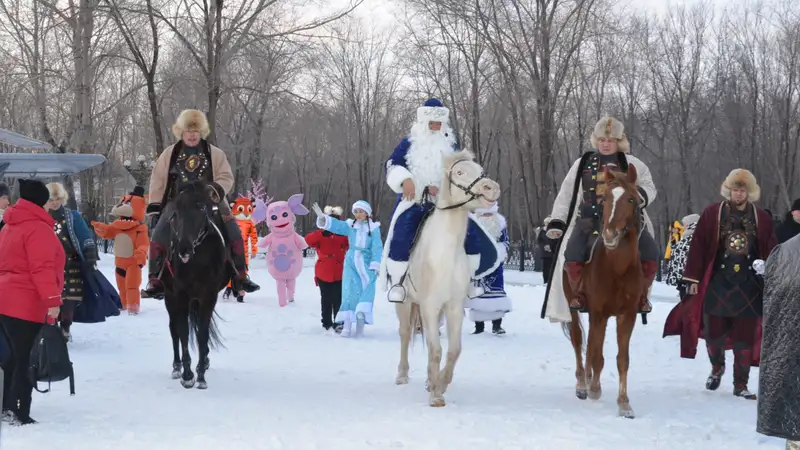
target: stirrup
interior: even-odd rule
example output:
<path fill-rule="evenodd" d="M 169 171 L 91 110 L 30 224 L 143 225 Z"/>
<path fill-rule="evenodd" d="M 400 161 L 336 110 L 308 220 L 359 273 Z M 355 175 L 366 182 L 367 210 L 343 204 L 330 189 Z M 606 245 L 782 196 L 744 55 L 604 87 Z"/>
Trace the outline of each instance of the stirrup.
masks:
<path fill-rule="evenodd" d="M 401 304 L 405 302 L 406 298 L 406 291 L 405 287 L 400 284 L 397 284 L 392 286 L 389 290 L 387 294 L 387 298 L 389 302 Z"/>

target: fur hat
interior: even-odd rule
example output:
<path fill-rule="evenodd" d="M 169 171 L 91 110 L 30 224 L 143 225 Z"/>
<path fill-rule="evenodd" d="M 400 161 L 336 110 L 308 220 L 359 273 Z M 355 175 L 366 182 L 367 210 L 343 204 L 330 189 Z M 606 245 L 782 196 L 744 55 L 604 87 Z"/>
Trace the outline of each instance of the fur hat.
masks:
<path fill-rule="evenodd" d="M 20 198 L 31 202 L 41 207 L 42 207 L 47 203 L 51 196 L 49 189 L 41 181 L 33 179 L 18 179 Z"/>
<path fill-rule="evenodd" d="M 8 185 L 5 183 L 0 182 L 0 197 L 10 197 L 11 195 L 10 189 Z"/>
<path fill-rule="evenodd" d="M 339 206 L 334 206 L 326 205 L 323 210 L 324 214 L 329 216 L 334 215 L 340 217 L 342 216 L 343 212 L 343 208 Z"/>
<path fill-rule="evenodd" d="M 423 106 L 417 109 L 417 122 L 423 123 L 434 122 L 440 122 L 443 124 L 449 124 L 449 109 L 445 107 L 441 101 L 435 98 L 431 98 L 425 102 Z"/>
<path fill-rule="evenodd" d="M 363 200 L 357 200 L 352 206 L 351 211 L 354 215 L 356 210 L 356 209 L 360 209 L 366 212 L 368 216 L 372 217 L 372 209 L 371 205 L 367 202 Z"/>
<path fill-rule="evenodd" d="M 760 188 L 754 175 L 749 171 L 745 169 L 735 169 L 731 171 L 722 184 L 720 192 L 725 199 L 730 200 L 732 189 L 746 189 L 748 193 L 748 200 L 751 202 L 757 202 L 760 198 Z"/>
<path fill-rule="evenodd" d="M 630 149 L 630 145 L 626 135 L 624 132 L 624 124 L 615 118 L 610 116 L 607 116 L 600 119 L 596 124 L 590 137 L 590 141 L 593 148 L 598 148 L 598 138 L 614 138 L 618 139 L 618 150 L 623 153 L 628 153 Z"/>
<path fill-rule="evenodd" d="M 49 198 L 54 199 L 61 200 L 63 204 L 69 199 L 69 195 L 64 187 L 61 183 L 53 182 L 46 185 L 49 192 Z"/>
<path fill-rule="evenodd" d="M 690 225 L 699 221 L 700 215 L 698 214 L 690 214 L 682 218 L 680 222 L 683 227 L 686 227 Z"/>
<path fill-rule="evenodd" d="M 173 133 L 176 138 L 180 140 L 184 131 L 198 131 L 203 139 L 207 138 L 210 133 L 210 127 L 206 116 L 202 111 L 194 109 L 188 109 L 181 112 L 172 128 Z"/>

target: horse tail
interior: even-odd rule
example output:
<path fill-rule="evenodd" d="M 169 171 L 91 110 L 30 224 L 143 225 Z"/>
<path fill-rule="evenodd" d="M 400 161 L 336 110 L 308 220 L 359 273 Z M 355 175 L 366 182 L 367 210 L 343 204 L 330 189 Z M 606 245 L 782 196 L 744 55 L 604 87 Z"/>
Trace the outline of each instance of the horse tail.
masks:
<path fill-rule="evenodd" d="M 189 319 L 190 341 L 193 345 L 199 331 L 203 323 L 203 317 L 206 313 L 209 316 L 208 321 L 208 341 L 209 349 L 215 349 L 224 347 L 216 321 L 217 314 L 213 309 L 207 312 L 201 307 L 201 303 L 197 301 L 190 301 Z"/>
<path fill-rule="evenodd" d="M 422 319 L 421 312 L 419 304 L 412 302 L 410 312 L 411 341 L 412 349 L 416 341 L 417 329 L 421 330 L 422 341 L 424 346 L 425 338 L 425 331 L 423 326 L 422 328 Z"/>

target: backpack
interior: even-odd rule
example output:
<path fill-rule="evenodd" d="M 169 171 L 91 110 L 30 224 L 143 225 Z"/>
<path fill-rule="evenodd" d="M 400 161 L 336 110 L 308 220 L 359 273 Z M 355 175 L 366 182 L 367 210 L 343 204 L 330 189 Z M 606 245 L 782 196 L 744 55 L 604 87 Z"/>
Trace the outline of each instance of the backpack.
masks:
<path fill-rule="evenodd" d="M 69 379 L 70 389 L 70 395 L 75 395 L 73 364 L 70 360 L 67 344 L 61 331 L 57 326 L 45 324 L 38 334 L 30 355 L 30 361 L 28 374 L 31 382 L 37 392 L 46 393 L 50 391 L 50 383 Z M 49 387 L 45 390 L 40 390 L 37 385 L 38 382 L 47 382 Z"/>

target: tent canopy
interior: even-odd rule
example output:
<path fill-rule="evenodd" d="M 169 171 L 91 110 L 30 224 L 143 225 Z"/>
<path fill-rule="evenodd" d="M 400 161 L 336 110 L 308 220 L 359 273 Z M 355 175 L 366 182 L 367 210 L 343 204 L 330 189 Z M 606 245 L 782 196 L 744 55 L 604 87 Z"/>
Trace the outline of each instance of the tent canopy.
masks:
<path fill-rule="evenodd" d="M 102 164 L 106 161 L 105 156 L 94 154 L 58 154 L 0 153 L 0 177 L 31 178 L 42 178 L 57 177 L 75 174 Z"/>
<path fill-rule="evenodd" d="M 0 143 L 6 144 L 13 147 L 31 149 L 41 149 L 48 150 L 52 148 L 52 146 L 45 142 L 28 137 L 12 131 L 0 128 Z"/>

